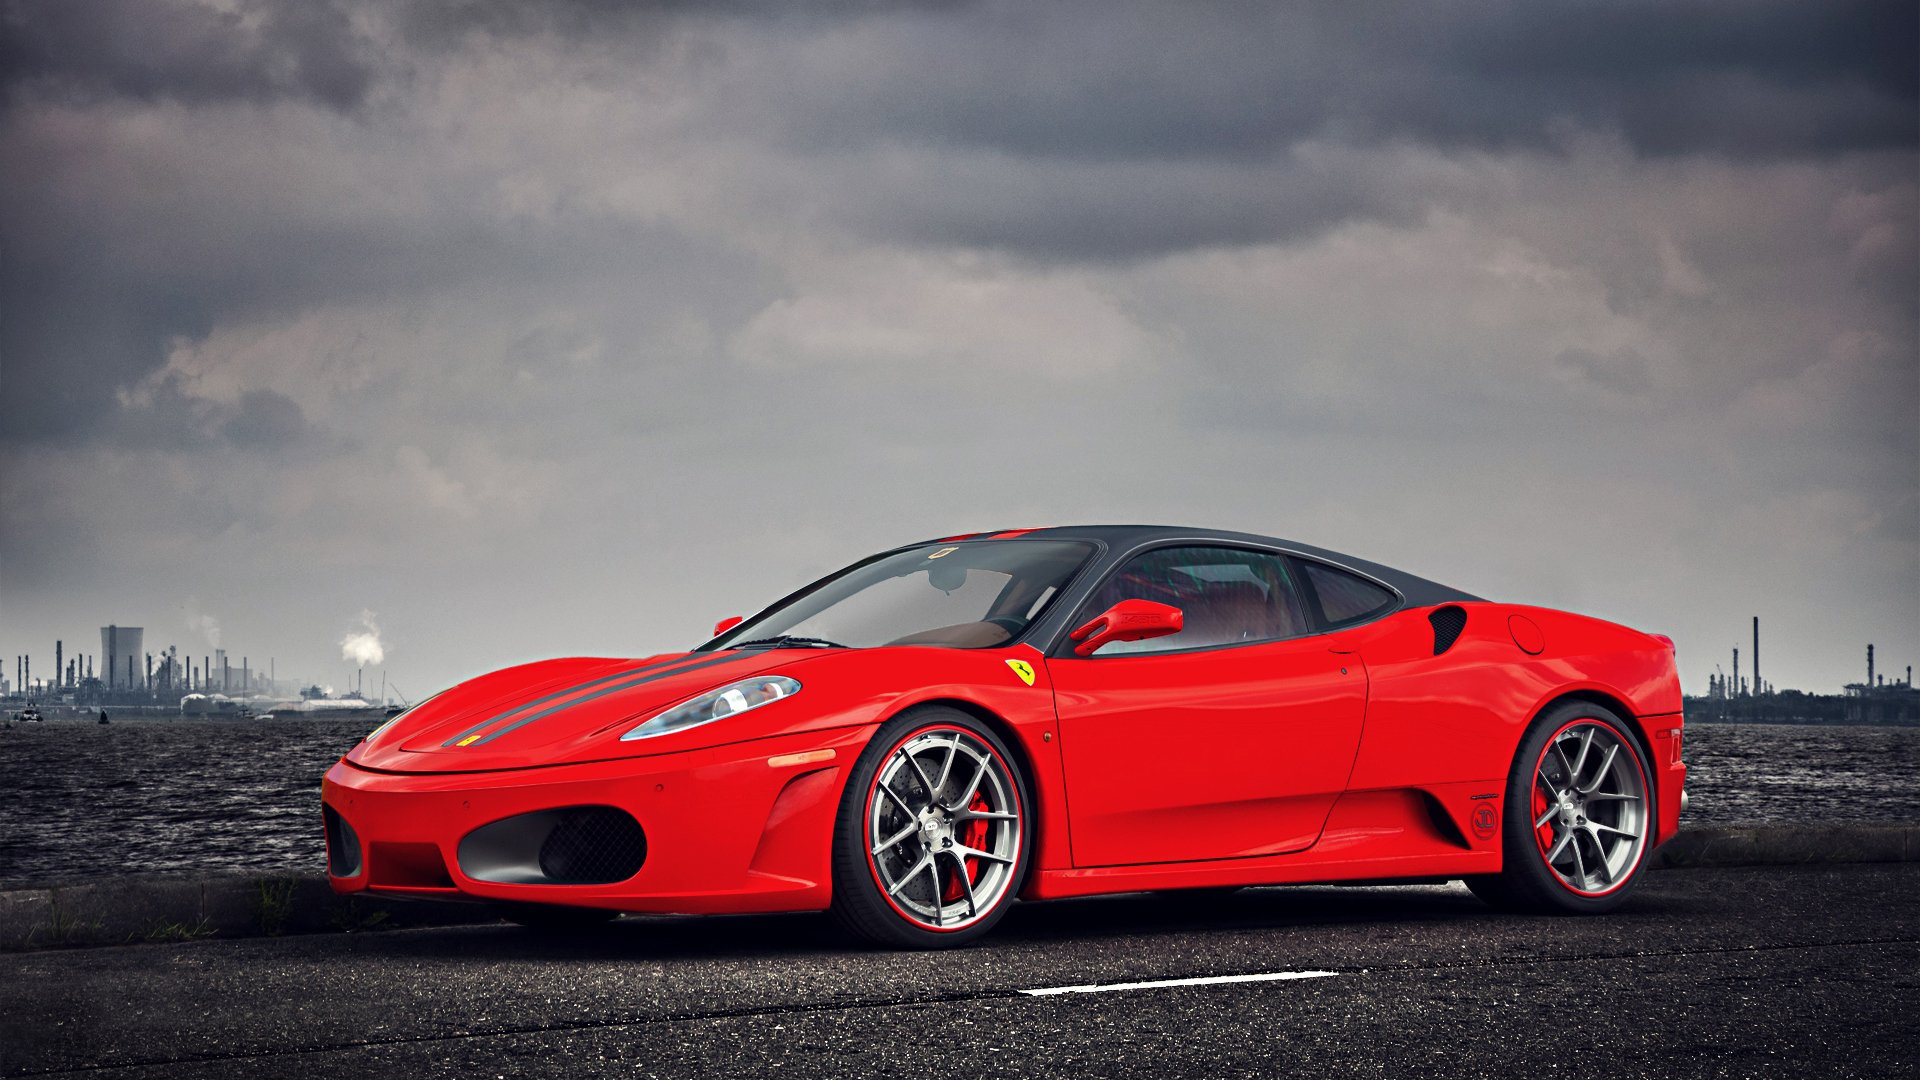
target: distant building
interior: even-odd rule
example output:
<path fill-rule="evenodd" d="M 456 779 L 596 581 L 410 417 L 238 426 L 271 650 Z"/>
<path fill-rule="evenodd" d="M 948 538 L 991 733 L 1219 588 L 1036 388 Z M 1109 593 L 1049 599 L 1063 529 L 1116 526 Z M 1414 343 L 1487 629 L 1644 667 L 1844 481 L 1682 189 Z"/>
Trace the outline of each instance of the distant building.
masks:
<path fill-rule="evenodd" d="M 101 661 L 105 669 L 103 681 L 108 689 L 135 689 L 144 687 L 144 669 L 143 628 L 109 625 L 101 629 Z"/>

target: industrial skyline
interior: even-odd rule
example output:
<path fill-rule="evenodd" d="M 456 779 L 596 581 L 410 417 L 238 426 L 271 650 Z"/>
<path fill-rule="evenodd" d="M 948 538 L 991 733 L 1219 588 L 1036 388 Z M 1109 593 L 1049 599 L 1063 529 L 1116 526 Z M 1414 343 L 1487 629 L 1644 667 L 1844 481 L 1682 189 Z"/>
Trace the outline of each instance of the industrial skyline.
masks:
<path fill-rule="evenodd" d="M 110 670 L 123 673 L 117 679 L 96 673 L 94 653 L 67 654 L 64 639 L 54 639 L 55 674 L 32 675 L 31 653 L 15 654 L 13 676 L 0 675 L 0 693 L 19 697 L 60 678 L 59 689 L 74 690 L 95 679 L 106 693 L 131 688 L 148 694 L 210 692 L 234 695 L 285 695 L 287 687 L 271 675 L 260 675 L 245 655 L 234 669 L 225 648 L 212 647 L 198 659 L 172 646 L 158 653 L 141 653 L 143 628 L 110 624 L 100 628 L 101 655 L 119 658 Z M 1725 700 L 1772 695 L 1782 689 L 1762 675 L 1760 667 L 1760 618 L 1753 615 L 1751 641 L 1744 670 L 1740 645 L 1731 647 L 1730 671 L 1717 665 L 1706 675 L 1704 688 L 1682 683 L 1688 697 Z M 1876 671 L 1875 643 L 1865 644 L 1865 678 L 1856 683 L 1842 677 L 1828 686 L 1795 686 L 1786 689 L 1815 694 L 1856 693 L 1881 688 L 1912 688 L 1912 665 L 1905 666 L 1905 675 L 1888 682 L 1884 670 Z M 348 668 L 342 691 L 360 692 L 364 668 Z M 296 686 L 327 681 L 304 677 L 293 681 Z M 435 684 L 425 691 L 430 693 L 442 688 Z"/>
<path fill-rule="evenodd" d="M 237 665 L 224 648 L 212 647 L 197 656 L 171 644 L 158 651 L 143 650 L 144 628 L 112 624 L 100 628 L 100 652 L 69 651 L 64 637 L 53 640 L 53 668 L 34 671 L 32 652 L 15 655 L 11 674 L 0 673 L 0 694 L 17 698 L 33 695 L 73 695 L 84 701 L 129 701 L 142 696 L 162 703 L 186 694 L 219 694 L 240 697 L 287 697 L 311 683 L 320 690 L 329 688 L 312 679 L 296 679 L 284 684 L 277 677 L 277 658 L 269 658 L 266 671 L 255 668 L 249 655 L 240 655 Z M 350 669 L 343 692 L 359 693 L 364 669 Z"/>

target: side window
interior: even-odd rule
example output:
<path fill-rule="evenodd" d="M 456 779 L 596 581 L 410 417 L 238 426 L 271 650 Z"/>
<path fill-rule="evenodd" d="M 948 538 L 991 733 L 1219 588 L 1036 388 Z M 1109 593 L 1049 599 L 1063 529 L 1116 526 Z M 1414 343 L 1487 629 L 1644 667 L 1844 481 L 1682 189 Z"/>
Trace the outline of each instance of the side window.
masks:
<path fill-rule="evenodd" d="M 1318 600 L 1326 625 L 1334 627 L 1362 620 L 1384 611 L 1397 603 L 1394 594 L 1380 586 L 1348 572 L 1303 559 L 1300 565 Z"/>
<path fill-rule="evenodd" d="M 1075 624 L 1092 618 L 1123 599 L 1145 599 L 1181 608 L 1185 627 L 1180 634 L 1140 641 L 1108 643 L 1094 655 L 1099 656 L 1161 652 L 1294 637 L 1309 631 L 1309 621 L 1287 561 L 1279 556 L 1227 547 L 1184 547 L 1150 550 L 1130 560 L 1091 597 Z"/>

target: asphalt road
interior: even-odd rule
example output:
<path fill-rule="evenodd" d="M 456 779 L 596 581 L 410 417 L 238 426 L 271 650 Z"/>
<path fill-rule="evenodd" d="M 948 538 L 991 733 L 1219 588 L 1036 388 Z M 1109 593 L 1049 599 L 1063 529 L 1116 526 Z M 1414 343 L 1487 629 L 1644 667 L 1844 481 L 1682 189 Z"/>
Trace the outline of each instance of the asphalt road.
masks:
<path fill-rule="evenodd" d="M 1660 871 L 1614 916 L 1580 919 L 1496 916 L 1459 887 L 1262 889 L 1191 903 L 1141 896 L 1022 906 L 981 946 L 940 954 L 868 952 L 843 944 L 820 917 L 629 918 L 591 936 L 550 940 L 505 925 L 0 955 L 0 1071 L 10 1076 L 80 1073 L 113 1077 L 495 1076 L 959 1076 L 1522 1075 L 1526 1076 L 1916 1074 L 1920 1061 L 1920 864 Z M 1036 988 L 1310 971 L 1312 977 L 1030 995 Z"/>

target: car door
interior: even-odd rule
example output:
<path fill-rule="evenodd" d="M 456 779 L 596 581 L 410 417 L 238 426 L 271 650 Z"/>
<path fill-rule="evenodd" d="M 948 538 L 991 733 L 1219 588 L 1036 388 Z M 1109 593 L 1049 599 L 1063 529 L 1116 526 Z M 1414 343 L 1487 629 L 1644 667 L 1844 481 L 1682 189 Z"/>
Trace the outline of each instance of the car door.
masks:
<path fill-rule="evenodd" d="M 1046 662 L 1056 697 L 1075 866 L 1094 867 L 1276 855 L 1312 846 L 1352 767 L 1360 736 L 1366 697 L 1365 671 L 1354 655 L 1334 652 L 1328 638 L 1315 637 L 1291 562 L 1278 554 L 1227 546 L 1190 545 L 1150 549 L 1131 558 L 1091 596 L 1070 625 L 1079 625 L 1122 599 L 1148 599 L 1182 608 L 1186 629 L 1169 637 L 1111 644 L 1089 657 L 1075 657 L 1069 644 Z"/>

